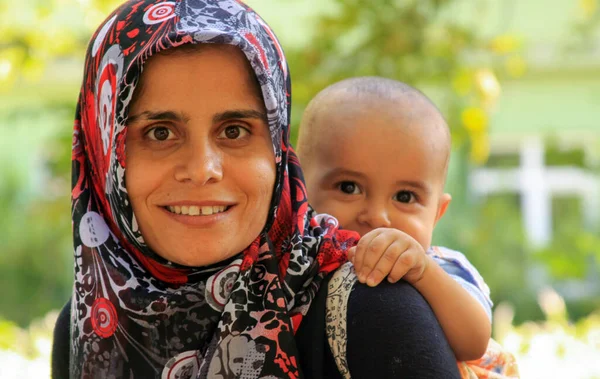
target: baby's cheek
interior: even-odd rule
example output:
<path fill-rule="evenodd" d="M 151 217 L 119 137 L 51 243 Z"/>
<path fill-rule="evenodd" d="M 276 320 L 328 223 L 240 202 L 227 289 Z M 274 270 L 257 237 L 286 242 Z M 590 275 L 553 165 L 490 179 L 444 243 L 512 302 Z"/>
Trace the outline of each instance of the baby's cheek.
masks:
<path fill-rule="evenodd" d="M 310 205 L 314 208 L 317 213 L 327 213 L 331 215 L 335 216 L 332 211 L 335 207 L 333 207 L 330 201 L 328 201 L 327 197 L 322 195 L 317 192 L 313 192 L 309 194 L 308 200 Z"/>
<path fill-rule="evenodd" d="M 427 223 L 421 223 L 416 228 L 414 237 L 419 243 L 425 251 L 430 247 L 432 238 L 433 230 L 433 224 Z"/>
<path fill-rule="evenodd" d="M 340 203 L 335 201 L 329 201 L 321 208 L 324 210 L 318 210 L 319 213 L 326 213 L 331 215 L 337 219 L 341 228 L 358 231 L 356 223 L 356 215 L 353 210 L 352 207 L 347 204 Z"/>

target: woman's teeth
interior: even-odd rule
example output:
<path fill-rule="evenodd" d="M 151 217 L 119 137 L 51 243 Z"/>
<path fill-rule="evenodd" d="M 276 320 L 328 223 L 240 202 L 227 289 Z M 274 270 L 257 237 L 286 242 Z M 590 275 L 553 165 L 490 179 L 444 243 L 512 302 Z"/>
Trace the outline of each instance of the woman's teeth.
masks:
<path fill-rule="evenodd" d="M 206 215 L 210 215 L 223 212 L 229 208 L 226 206 L 168 206 L 167 209 L 171 212 L 177 214 L 189 215 L 193 216 Z"/>

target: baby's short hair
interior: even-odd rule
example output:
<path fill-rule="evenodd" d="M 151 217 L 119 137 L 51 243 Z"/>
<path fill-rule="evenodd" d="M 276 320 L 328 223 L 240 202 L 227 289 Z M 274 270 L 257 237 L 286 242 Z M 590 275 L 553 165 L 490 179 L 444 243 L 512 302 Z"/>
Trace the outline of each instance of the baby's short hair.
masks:
<path fill-rule="evenodd" d="M 425 109 L 427 113 L 441 120 L 435 130 L 443 140 L 443 152 L 445 161 L 444 176 L 447 170 L 450 151 L 450 132 L 442 114 L 435 104 L 424 94 L 417 89 L 405 83 L 387 78 L 371 76 L 350 78 L 337 82 L 320 91 L 308 104 L 301 121 L 297 146 L 302 165 L 309 165 L 310 157 L 314 155 L 314 151 L 320 139 L 320 133 L 315 130 L 317 117 L 323 112 L 332 112 L 340 108 L 341 102 L 356 101 L 363 103 L 374 101 L 395 102 L 413 104 L 421 104 L 420 109 Z M 409 112 L 416 107 L 401 107 Z M 319 125 L 319 127 L 329 127 L 326 125 Z"/>
<path fill-rule="evenodd" d="M 391 100 L 396 96 L 402 94 L 415 94 L 423 97 L 429 101 L 424 94 L 415 88 L 405 83 L 392 79 L 381 77 L 370 76 L 368 77 L 360 77 L 350 78 L 340 81 L 329 86 L 319 93 L 315 99 L 317 102 L 320 95 L 326 96 L 329 93 L 333 93 L 337 91 L 344 91 L 348 93 L 352 93 L 358 96 L 375 96 L 381 99 L 386 99 Z"/>

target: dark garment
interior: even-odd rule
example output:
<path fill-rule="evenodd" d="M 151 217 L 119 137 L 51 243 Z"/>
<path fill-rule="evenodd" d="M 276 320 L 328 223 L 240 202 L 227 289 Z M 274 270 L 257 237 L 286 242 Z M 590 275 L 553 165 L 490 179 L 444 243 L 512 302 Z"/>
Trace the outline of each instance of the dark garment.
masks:
<path fill-rule="evenodd" d="M 394 284 L 384 282 L 374 288 L 357 283 L 350 295 L 348 303 L 347 330 L 347 358 L 352 379 L 370 378 L 396 378 L 445 379 L 460 378 L 455 357 L 447 341 L 440 325 L 428 303 L 417 290 L 404 280 Z M 341 378 L 328 345 L 325 333 L 325 315 L 326 285 L 323 286 L 296 335 L 296 339 L 301 359 L 301 366 L 307 378 L 316 379 L 336 379 Z"/>
<path fill-rule="evenodd" d="M 70 319 L 71 301 L 70 299 L 61 311 L 56 322 L 53 337 L 53 344 L 51 360 L 52 379 L 69 379 L 70 345 Z"/>
<path fill-rule="evenodd" d="M 384 282 L 374 289 L 362 284 L 357 284 L 349 299 L 348 318 L 348 359 L 350 372 L 353 378 L 394 378 L 445 379 L 460 378 L 455 356 L 433 311 L 427 302 L 417 290 L 405 281 L 401 281 L 395 284 Z"/>
<path fill-rule="evenodd" d="M 348 309 L 348 361 L 352 378 L 400 378 L 445 379 L 460 378 L 455 358 L 439 324 L 426 300 L 408 283 L 401 281 L 395 284 L 385 282 L 374 288 L 358 283 L 350 295 Z M 301 366 L 306 379 L 341 379 L 325 336 L 325 310 L 327 286 L 325 282 L 295 336 L 300 354 Z M 52 360 L 52 379 L 68 378 L 69 368 L 69 345 L 70 301 L 62 310 L 56 324 Z"/>

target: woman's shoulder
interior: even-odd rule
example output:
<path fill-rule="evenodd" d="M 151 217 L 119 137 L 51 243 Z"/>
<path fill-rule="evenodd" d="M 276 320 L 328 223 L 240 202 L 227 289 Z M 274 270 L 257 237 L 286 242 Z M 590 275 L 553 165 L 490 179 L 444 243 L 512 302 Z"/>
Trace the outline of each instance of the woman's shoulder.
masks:
<path fill-rule="evenodd" d="M 56 379 L 69 378 L 70 343 L 70 327 L 71 305 L 71 300 L 69 300 L 60 312 L 55 325 L 53 337 L 52 358 L 52 378 Z"/>
<path fill-rule="evenodd" d="M 345 331 L 338 331 L 339 335 L 344 337 L 346 346 L 344 356 L 335 356 L 342 353 L 331 346 L 339 370 L 343 373 L 345 368 L 340 367 L 340 362 L 346 362 L 348 374 L 355 378 L 386 377 L 454 378 L 458 376 L 455 358 L 438 321 L 428 303 L 414 287 L 405 281 L 394 283 L 384 282 L 373 288 L 355 281 L 348 298 L 346 313 Z"/>
<path fill-rule="evenodd" d="M 389 372 L 394 369 L 394 358 L 401 355 L 397 350 L 401 345 L 402 331 L 404 327 L 401 320 L 395 315 L 401 315 L 404 311 L 402 299 L 414 295 L 420 296 L 412 287 L 408 288 L 404 283 L 392 284 L 385 282 L 376 287 L 371 288 L 358 282 L 353 282 L 348 292 L 347 303 L 332 305 L 331 296 L 340 283 L 330 285 L 332 274 L 325 279 L 323 284 L 312 303 L 296 334 L 296 338 L 302 370 L 306 377 L 316 379 L 345 378 L 344 372 L 354 378 L 386 377 Z M 375 355 L 375 359 L 367 358 L 371 352 Z M 413 309 L 415 304 L 410 306 L 416 314 L 423 313 Z M 367 369 L 362 369 L 365 364 L 371 366 Z M 366 364 L 369 359 L 373 364 Z M 345 348 L 338 348 L 341 344 Z M 410 294 L 405 296 L 406 291 Z"/>

